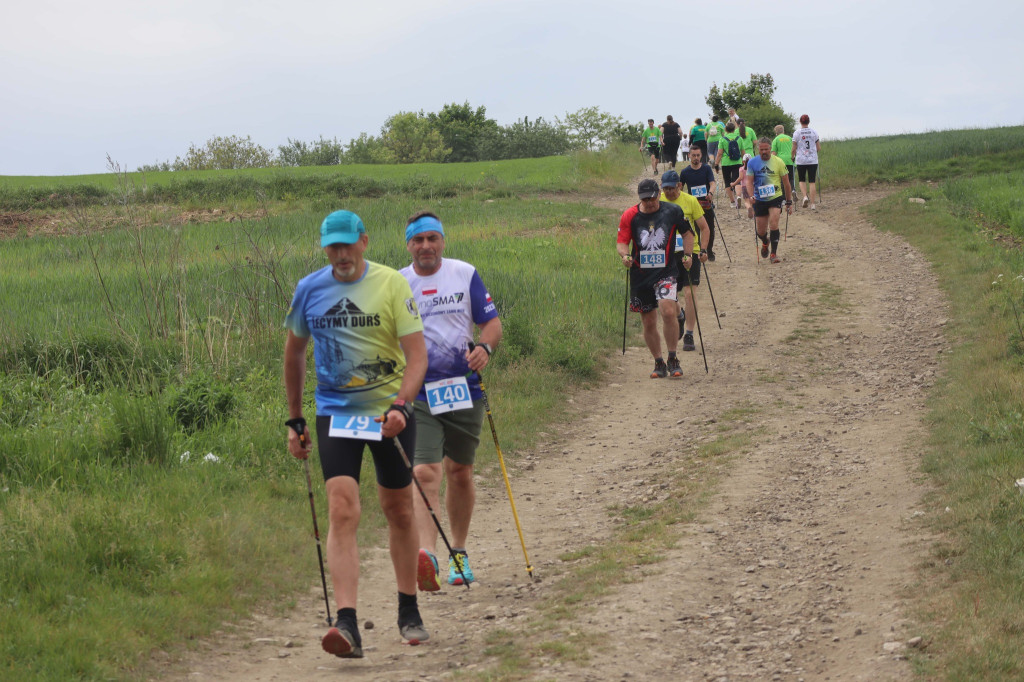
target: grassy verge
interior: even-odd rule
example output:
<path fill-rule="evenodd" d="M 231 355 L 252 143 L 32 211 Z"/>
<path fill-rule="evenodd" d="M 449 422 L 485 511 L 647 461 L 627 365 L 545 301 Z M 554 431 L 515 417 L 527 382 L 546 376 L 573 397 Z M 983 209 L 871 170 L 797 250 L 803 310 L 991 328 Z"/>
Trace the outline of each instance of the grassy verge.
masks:
<path fill-rule="evenodd" d="M 898 183 L 992 174 L 1024 169 L 1024 126 L 1008 126 L 999 128 L 964 130 L 954 130 L 825 141 L 820 156 L 821 183 L 825 189 L 869 185 L 873 183 Z M 819 130 L 820 135 L 828 132 Z"/>
<path fill-rule="evenodd" d="M 930 401 L 931 438 L 923 467 L 938 486 L 929 501 L 939 539 L 923 572 L 926 589 L 918 593 L 919 621 L 931 624 L 930 647 L 914 661 L 923 677 L 956 680 L 1019 680 L 1024 674 L 1024 580 L 1024 499 L 1013 483 L 1024 475 L 1024 338 L 1019 314 L 1024 313 L 1024 258 L 1019 249 L 1004 249 L 975 220 L 967 219 L 939 187 L 913 187 L 869 208 L 868 215 L 880 228 L 901 234 L 930 259 L 950 302 L 953 318 L 947 333 L 951 343 L 946 377 L 937 387 Z M 909 195 L 928 199 L 927 205 L 907 203 Z M 977 200 L 1002 205 L 997 199 L 979 193 Z"/>

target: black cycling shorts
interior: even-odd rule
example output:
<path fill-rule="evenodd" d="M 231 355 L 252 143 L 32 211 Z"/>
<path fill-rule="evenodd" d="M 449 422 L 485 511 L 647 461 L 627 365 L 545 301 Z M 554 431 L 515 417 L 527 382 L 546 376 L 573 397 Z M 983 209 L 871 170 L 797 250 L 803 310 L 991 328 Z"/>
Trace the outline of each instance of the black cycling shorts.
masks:
<path fill-rule="evenodd" d="M 773 208 L 782 209 L 784 202 L 784 197 L 779 197 L 770 201 L 754 201 L 754 212 L 755 216 L 760 217 L 769 216 L 769 210 Z"/>
<path fill-rule="evenodd" d="M 722 165 L 721 169 L 723 177 L 723 184 L 729 186 L 739 178 L 739 172 L 742 165 L 736 164 L 738 165 Z M 735 192 L 739 193 L 739 188 L 735 188 Z"/>
<path fill-rule="evenodd" d="M 368 444 L 372 455 L 376 472 L 377 483 L 382 487 L 390 489 L 400 489 L 412 484 L 411 473 L 408 466 L 391 439 L 386 438 L 381 441 L 373 441 L 329 436 L 330 416 L 317 415 L 316 420 L 317 441 L 321 467 L 325 481 L 336 476 L 349 476 L 359 482 L 364 449 Z M 398 437 L 406 453 L 411 457 L 415 450 L 415 417 L 412 417 Z"/>
<path fill-rule="evenodd" d="M 797 165 L 798 179 L 800 182 L 807 181 L 813 184 L 816 180 L 816 173 L 818 164 L 808 164 L 806 165 Z"/>

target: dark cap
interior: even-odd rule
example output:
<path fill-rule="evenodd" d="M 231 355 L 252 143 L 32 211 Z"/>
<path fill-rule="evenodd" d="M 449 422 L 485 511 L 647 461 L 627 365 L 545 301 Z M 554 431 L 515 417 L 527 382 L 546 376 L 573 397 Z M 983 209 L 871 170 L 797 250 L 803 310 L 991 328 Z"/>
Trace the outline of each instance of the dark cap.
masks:
<path fill-rule="evenodd" d="M 661 187 L 674 187 L 678 185 L 680 181 L 680 178 L 678 174 L 675 170 L 669 170 L 664 173 L 661 178 Z"/>
<path fill-rule="evenodd" d="M 647 199 L 660 196 L 660 188 L 655 180 L 648 178 L 641 181 L 638 186 L 638 195 L 640 199 Z"/>
<path fill-rule="evenodd" d="M 809 124 L 810 119 L 808 115 L 804 114 L 803 116 L 802 114 L 799 120 L 801 124 Z"/>

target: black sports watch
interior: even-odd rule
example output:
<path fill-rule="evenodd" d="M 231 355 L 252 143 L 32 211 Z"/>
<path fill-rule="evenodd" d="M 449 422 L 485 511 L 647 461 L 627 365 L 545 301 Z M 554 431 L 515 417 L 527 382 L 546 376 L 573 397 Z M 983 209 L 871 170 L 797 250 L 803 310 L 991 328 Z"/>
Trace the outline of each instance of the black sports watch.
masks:
<path fill-rule="evenodd" d="M 412 405 L 401 399 L 396 399 L 388 408 L 385 412 L 385 416 L 389 411 L 398 411 L 402 413 L 407 423 L 411 421 L 414 411 Z"/>
<path fill-rule="evenodd" d="M 493 353 L 493 349 L 489 344 L 480 342 L 478 345 L 485 350 L 485 351 L 490 357 Z"/>

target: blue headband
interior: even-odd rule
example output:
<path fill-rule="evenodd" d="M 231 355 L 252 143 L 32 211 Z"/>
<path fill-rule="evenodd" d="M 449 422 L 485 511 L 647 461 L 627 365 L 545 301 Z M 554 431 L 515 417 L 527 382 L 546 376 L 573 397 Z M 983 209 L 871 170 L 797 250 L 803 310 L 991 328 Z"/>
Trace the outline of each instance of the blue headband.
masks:
<path fill-rule="evenodd" d="M 435 231 L 439 233 L 444 237 L 444 232 L 442 224 L 438 219 L 431 216 L 422 216 L 408 225 L 407 224 L 405 235 L 407 242 L 417 235 L 424 232 Z"/>

